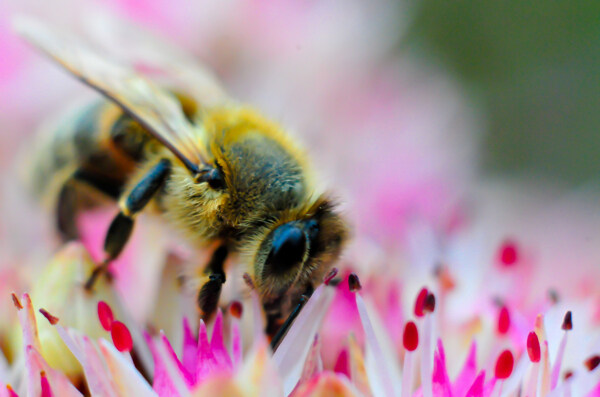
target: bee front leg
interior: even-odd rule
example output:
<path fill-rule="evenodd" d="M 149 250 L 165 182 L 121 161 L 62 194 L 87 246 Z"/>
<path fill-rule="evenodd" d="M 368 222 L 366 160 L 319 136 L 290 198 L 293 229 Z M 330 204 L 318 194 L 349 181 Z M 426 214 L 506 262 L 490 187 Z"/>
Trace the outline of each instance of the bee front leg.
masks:
<path fill-rule="evenodd" d="M 104 247 L 106 258 L 99 266 L 95 268 L 85 284 L 85 288 L 90 291 L 99 275 L 105 272 L 111 262 L 119 256 L 126 244 L 132 232 L 134 223 L 134 215 L 143 209 L 163 185 L 170 173 L 171 165 L 170 161 L 166 159 L 161 159 L 158 163 L 147 172 L 144 176 L 125 197 L 120 203 L 121 209 L 111 223 L 105 238 Z"/>
<path fill-rule="evenodd" d="M 224 269 L 224 263 L 228 254 L 227 246 L 223 244 L 216 249 L 213 254 L 209 263 L 205 268 L 205 272 L 208 276 L 208 281 L 201 287 L 198 297 L 198 305 L 203 319 L 208 320 L 215 312 L 217 308 L 222 287 L 226 280 Z"/>

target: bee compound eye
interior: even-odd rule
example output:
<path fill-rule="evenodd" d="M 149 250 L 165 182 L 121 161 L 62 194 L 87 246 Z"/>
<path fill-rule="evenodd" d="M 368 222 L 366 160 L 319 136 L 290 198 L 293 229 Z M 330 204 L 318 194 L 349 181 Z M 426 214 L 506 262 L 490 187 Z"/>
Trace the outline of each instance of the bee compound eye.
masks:
<path fill-rule="evenodd" d="M 271 249 L 268 255 L 265 265 L 271 273 L 282 274 L 301 263 L 305 255 L 307 247 L 307 237 L 303 230 L 296 225 L 287 223 L 280 226 L 273 232 L 273 239 L 271 245 Z"/>

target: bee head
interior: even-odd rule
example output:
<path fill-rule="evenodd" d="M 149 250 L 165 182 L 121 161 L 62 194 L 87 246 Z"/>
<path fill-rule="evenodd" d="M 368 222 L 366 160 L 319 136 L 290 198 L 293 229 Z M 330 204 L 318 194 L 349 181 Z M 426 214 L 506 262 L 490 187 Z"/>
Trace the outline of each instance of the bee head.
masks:
<path fill-rule="evenodd" d="M 289 221 L 282 223 L 271 229 L 261 243 L 255 256 L 254 268 L 256 281 L 263 293 L 278 295 L 282 294 L 295 284 L 318 283 L 329 269 L 331 265 L 339 256 L 342 246 L 348 235 L 347 227 L 339 215 L 333 211 L 333 207 L 329 202 L 321 201 L 310 211 L 299 219 Z"/>

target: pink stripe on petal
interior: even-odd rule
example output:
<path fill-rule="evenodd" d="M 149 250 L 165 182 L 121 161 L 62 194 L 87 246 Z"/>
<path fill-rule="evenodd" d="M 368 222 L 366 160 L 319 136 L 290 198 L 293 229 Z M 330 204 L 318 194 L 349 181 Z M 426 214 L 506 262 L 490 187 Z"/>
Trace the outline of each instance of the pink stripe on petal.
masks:
<path fill-rule="evenodd" d="M 33 346 L 36 350 L 41 351 L 41 345 L 38 336 L 37 324 L 31 300 L 30 295 L 26 293 L 22 295 L 21 302 L 23 309 L 18 311 L 18 315 L 22 330 L 23 338 L 23 344 Z"/>
<path fill-rule="evenodd" d="M 206 326 L 203 320 L 200 320 L 200 325 L 198 345 L 198 355 L 196 371 L 196 383 L 199 384 L 217 369 L 217 364 L 209 343 Z"/>
<path fill-rule="evenodd" d="M 223 315 L 221 310 L 219 309 L 216 315 L 212 333 L 210 346 L 213 354 L 215 358 L 216 363 L 224 369 L 232 369 L 232 362 L 227 349 L 225 346 L 223 336 Z"/>
<path fill-rule="evenodd" d="M 465 396 L 466 397 L 482 397 L 483 395 L 484 389 L 485 371 L 481 371 L 477 377 L 475 379 L 472 385 L 467 392 Z"/>
<path fill-rule="evenodd" d="M 140 373 L 136 369 L 131 361 L 127 360 L 123 354 L 116 350 L 116 348 L 105 340 L 101 339 L 99 342 L 100 352 L 106 364 L 106 367 L 111 377 L 111 381 L 115 383 L 116 387 L 120 395 L 126 396 L 147 397 L 156 397 L 156 394 Z"/>
<path fill-rule="evenodd" d="M 453 391 L 456 396 L 460 396 L 464 395 L 469 389 L 473 383 L 477 376 L 477 364 L 476 360 L 477 352 L 477 346 L 475 341 L 473 341 L 470 348 L 469 352 L 462 369 L 455 380 L 453 384 Z"/>
<path fill-rule="evenodd" d="M 160 333 L 160 340 L 165 350 L 169 357 L 175 365 L 179 373 L 186 381 L 189 386 L 193 385 L 195 381 L 194 382 L 193 372 L 188 372 L 178 358 L 168 339 L 162 330 Z"/>
<path fill-rule="evenodd" d="M 239 367 L 242 362 L 242 344 L 241 335 L 239 327 L 239 319 L 235 318 L 231 318 L 231 350 L 232 354 L 233 364 L 235 368 Z"/>
<path fill-rule="evenodd" d="M 50 367 L 40 353 L 32 347 L 30 345 L 26 350 L 26 357 L 27 365 L 31 366 L 32 370 L 39 374 L 31 381 L 35 382 L 35 379 L 39 379 L 39 390 L 37 387 L 34 389 L 38 390 L 41 396 L 77 397 L 81 397 L 82 395 L 63 373 Z"/>
<path fill-rule="evenodd" d="M 434 358 L 434 367 L 432 376 L 433 388 L 433 395 L 437 397 L 451 397 L 452 395 L 451 385 L 449 379 L 446 367 L 445 353 L 441 339 L 438 339 L 438 347 L 435 353 Z"/>
<path fill-rule="evenodd" d="M 181 361 L 183 366 L 189 374 L 194 374 L 197 364 L 197 341 L 191 329 L 188 319 L 184 317 L 183 322 L 183 336 L 182 357 Z"/>
<path fill-rule="evenodd" d="M 153 388 L 159 396 L 180 396 L 168 371 L 167 370 L 167 364 L 164 360 L 159 351 L 155 340 L 146 332 L 144 336 L 146 340 L 153 357 L 154 363 Z M 188 386 L 193 385 L 188 379 Z M 169 360 L 169 355 L 165 352 Z M 172 368 L 176 368 L 173 364 Z M 185 378 L 182 373 L 182 378 Z"/>

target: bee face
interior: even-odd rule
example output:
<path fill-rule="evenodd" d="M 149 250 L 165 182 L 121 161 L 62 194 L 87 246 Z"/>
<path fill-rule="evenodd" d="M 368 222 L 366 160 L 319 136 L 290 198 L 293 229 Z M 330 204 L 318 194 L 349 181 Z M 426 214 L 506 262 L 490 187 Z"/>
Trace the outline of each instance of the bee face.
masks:
<path fill-rule="evenodd" d="M 279 224 L 268 232 L 259 246 L 254 259 L 254 272 L 257 284 L 263 295 L 282 295 L 296 284 L 304 284 L 308 282 L 318 282 L 329 269 L 329 266 L 338 258 L 343 242 L 347 239 L 348 231 L 342 218 L 332 210 L 331 204 L 327 201 L 321 201 L 317 207 L 317 211 L 302 219 L 294 220 Z"/>

